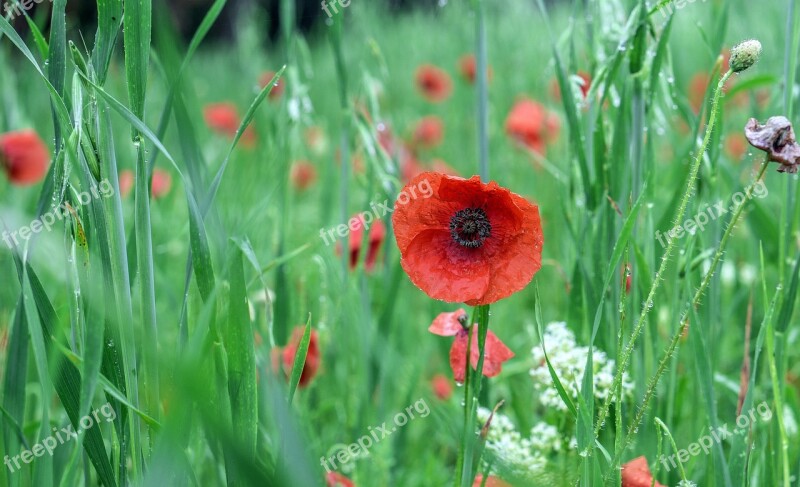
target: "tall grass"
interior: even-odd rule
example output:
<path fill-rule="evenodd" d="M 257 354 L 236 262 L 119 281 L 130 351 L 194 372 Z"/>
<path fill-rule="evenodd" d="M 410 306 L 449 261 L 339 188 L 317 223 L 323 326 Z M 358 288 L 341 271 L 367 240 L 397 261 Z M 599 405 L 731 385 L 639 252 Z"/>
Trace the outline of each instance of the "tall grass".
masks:
<path fill-rule="evenodd" d="M 757 17 L 743 0 L 697 2 L 666 11 L 667 3 L 630 0 L 599 2 L 465 2 L 394 15 L 372 5 L 353 3 L 306 35 L 285 22 L 275 45 L 257 44 L 265 13 L 252 9 L 236 21 L 235 46 L 207 39 L 228 2 L 216 0 L 185 46 L 163 6 L 144 1 L 98 0 L 96 32 L 72 24 L 64 0 L 54 0 L 49 18 L 31 10 L 20 32 L 0 18 L 0 133 L 30 125 L 43 135 L 54 155 L 43 183 L 26 189 L 0 182 L 0 225 L 12 231 L 65 202 L 74 210 L 54 229 L 0 251 L 0 349 L 2 382 L 0 456 L 14 457 L 68 424 L 78 431 L 82 419 L 107 402 L 116 416 L 0 478 L 0 485 L 217 485 L 324 486 L 326 472 L 321 462 L 423 399 L 431 409 L 338 469 L 360 486 L 470 485 L 475 474 L 487 472 L 522 485 L 620 485 L 623 464 L 642 454 L 665 486 L 687 479 L 703 486 L 787 486 L 800 474 L 796 299 L 799 279 L 797 176 L 775 173 L 754 150 L 733 156 L 725 147 L 750 117 L 795 116 L 799 12 L 793 1 L 760 5 Z M 448 399 L 438 399 L 429 385 L 435 373 L 449 374 L 448 344 L 426 332 L 434 315 L 457 307 L 432 301 L 411 285 L 401 269 L 389 222 L 375 270 L 367 270 L 368 231 L 353 266 L 351 234 L 326 246 L 318 229 L 334 228 L 375 203 L 394 200 L 402 183 L 403 160 L 379 144 L 385 131 L 407 139 L 417 119 L 436 114 L 446 122 L 445 143 L 417 154 L 423 164 L 441 157 L 465 177 L 477 173 L 537 202 L 545 224 L 544 266 L 526 291 L 476 312 L 481 347 L 490 328 L 517 354 L 497 378 L 482 379 L 479 366 Z M 503 402 L 497 413 L 510 417 L 523 436 L 540 421 L 555 427 L 565 448 L 547 455 L 539 477 L 527 477 L 474 435 L 481 427 L 473 412 Z M 580 385 L 561 377 L 542 338 L 551 321 L 565 321 L 583 345 L 602 350 L 617 361 L 609 396 L 597 398 L 599 354 L 587 354 Z M 561 134 L 540 155 L 521 150 L 503 133 L 506 114 L 521 95 L 537 99 L 561 121 Z M 667 472 L 659 462 L 765 400 L 773 416 Z M 701 230 L 660 245 L 657 236 L 763 178 L 770 195 L 747 200 Z M 414 91 L 414 69 L 430 61 L 453 75 L 453 95 L 444 104 L 428 104 Z M 764 42 L 764 58 L 752 70 L 732 77 L 723 70 L 723 49 L 751 36 Z M 202 118 L 205 104 L 231 100 L 244 115 L 229 139 L 211 133 Z M 529 370 L 547 366 L 564 410 L 546 407 L 534 391 Z M 292 184 L 291 165 L 298 159 L 310 159 L 322 176 L 306 193 Z M 318 336 L 321 367 L 308 387 L 300 386 L 304 360 L 312 353 L 312 334 Z M 156 169 L 168 171 L 176 182 L 167 197 L 154 200 L 151 179 Z M 456 61 L 465 53 L 477 54 L 477 84 L 460 79 Z M 701 72 L 711 80 L 698 107 L 689 100 L 690 79 Z M 108 180 L 114 194 L 82 205 L 78 196 Z M 300 338 L 287 371 L 279 357 L 296 327 Z M 318 151 L 303 135 L 311 126 L 321 128 L 328 145 Z M 134 193 L 126 198 L 119 183 L 123 169 L 135 173 Z M 575 75 L 589 72 L 593 81 L 584 97 Z M 294 20 L 299 6 L 283 0 L 280 15 Z M 545 346 L 545 364 L 534 363 L 529 351 Z M 257 75 L 269 69 L 278 73 L 261 87 Z M 278 82 L 288 90 L 276 101 L 269 96 Z M 244 146 L 249 129 L 257 135 L 255 147 Z"/>

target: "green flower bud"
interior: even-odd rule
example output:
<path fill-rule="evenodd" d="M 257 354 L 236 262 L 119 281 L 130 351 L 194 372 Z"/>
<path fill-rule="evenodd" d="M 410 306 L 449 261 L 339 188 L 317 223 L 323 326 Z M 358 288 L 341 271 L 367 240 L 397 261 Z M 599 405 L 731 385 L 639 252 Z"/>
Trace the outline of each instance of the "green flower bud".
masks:
<path fill-rule="evenodd" d="M 731 49 L 730 66 L 733 72 L 738 73 L 743 71 L 749 68 L 757 62 L 760 56 L 762 49 L 761 43 L 755 39 L 742 42 Z"/>

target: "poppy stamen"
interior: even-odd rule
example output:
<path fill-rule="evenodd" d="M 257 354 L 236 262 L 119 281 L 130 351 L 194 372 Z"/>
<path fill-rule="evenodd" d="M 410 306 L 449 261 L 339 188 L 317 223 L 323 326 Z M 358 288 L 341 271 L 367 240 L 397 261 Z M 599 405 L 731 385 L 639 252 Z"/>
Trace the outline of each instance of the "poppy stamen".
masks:
<path fill-rule="evenodd" d="M 484 242 L 491 234 L 492 227 L 484 210 L 480 208 L 466 208 L 455 213 L 455 215 L 451 218 L 449 227 L 451 235 L 454 241 L 460 245 L 469 248 L 478 248 L 482 246 Z"/>

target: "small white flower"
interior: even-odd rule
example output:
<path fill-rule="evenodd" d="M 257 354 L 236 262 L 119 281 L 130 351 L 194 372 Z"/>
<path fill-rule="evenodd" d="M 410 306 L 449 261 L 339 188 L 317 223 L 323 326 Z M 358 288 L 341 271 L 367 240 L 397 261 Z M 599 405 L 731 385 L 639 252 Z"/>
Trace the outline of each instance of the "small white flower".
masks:
<path fill-rule="evenodd" d="M 540 473 L 544 468 L 550 454 L 561 450 L 562 439 L 556 427 L 545 423 L 538 423 L 531 429 L 530 438 L 523 438 L 511 420 L 503 414 L 495 413 L 486 438 L 486 448 L 493 454 L 515 470 L 519 475 L 523 475 Z M 487 421 L 491 413 L 487 408 L 479 408 L 477 414 L 481 425 Z"/>
<path fill-rule="evenodd" d="M 577 400 L 583 379 L 584 371 L 590 348 L 578 346 L 574 335 L 567 327 L 566 322 L 554 322 L 547 325 L 543 338 L 549 359 L 566 392 L 572 399 Z M 536 346 L 532 351 L 534 366 L 530 371 L 539 400 L 543 405 L 564 411 L 568 410 L 554 386 L 541 346 Z M 608 358 L 604 352 L 592 346 L 593 362 L 593 382 L 595 399 L 605 400 L 611 391 L 615 373 L 615 361 Z M 632 392 L 633 386 L 625 373 L 622 384 L 623 394 L 627 396 Z"/>
<path fill-rule="evenodd" d="M 692 481 L 688 480 L 681 480 L 677 485 L 677 487 L 697 487 L 697 484 Z"/>

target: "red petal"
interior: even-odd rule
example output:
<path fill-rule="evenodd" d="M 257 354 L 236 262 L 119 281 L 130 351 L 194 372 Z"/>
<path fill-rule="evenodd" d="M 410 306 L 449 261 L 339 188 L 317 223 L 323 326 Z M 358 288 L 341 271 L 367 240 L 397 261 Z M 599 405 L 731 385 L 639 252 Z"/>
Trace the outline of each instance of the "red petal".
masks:
<path fill-rule="evenodd" d="M 493 377 L 499 374 L 502 368 L 502 363 L 508 360 L 514 356 L 513 352 L 505 346 L 493 332 L 488 331 L 485 347 L 485 354 L 483 370 L 483 375 L 487 377 Z M 466 370 L 466 351 L 468 340 L 467 332 L 461 332 L 457 334 L 450 351 L 450 362 L 456 382 L 463 382 Z M 473 334 L 470 355 L 470 364 L 473 370 L 476 370 L 480 354 L 477 331 L 477 326 L 472 326 Z"/>
<path fill-rule="evenodd" d="M 502 244 L 502 254 L 497 258 L 491 259 L 492 266 L 491 277 L 487 293 L 479 299 L 465 301 L 466 305 L 474 306 L 492 303 L 509 296 L 525 288 L 541 267 L 541 255 L 544 243 L 539 212 L 537 207 L 518 195 L 512 193 L 512 198 L 516 206 L 522 210 L 524 217 L 521 230 L 512 240 Z M 487 251 L 492 247 L 487 246 Z"/>
<path fill-rule="evenodd" d="M 428 230 L 420 233 L 413 240 L 401 260 L 401 264 L 413 283 L 433 298 L 449 302 L 462 302 L 480 300 L 487 292 L 490 280 L 490 267 L 484 259 L 472 259 L 457 247 L 447 230 Z"/>
<path fill-rule="evenodd" d="M 515 356 L 514 353 L 492 332 L 488 330 L 485 347 L 485 355 L 483 373 L 486 377 L 493 377 L 497 375 L 501 372 L 503 362 L 504 362 Z M 479 350 L 477 342 L 477 335 L 473 338 L 474 344 L 471 359 L 474 363 L 473 367 L 477 368 L 477 364 L 479 355 Z"/>
<path fill-rule="evenodd" d="M 468 336 L 465 330 L 457 334 L 450 351 L 450 363 L 453 374 L 454 380 L 459 383 L 464 383 L 466 372 L 466 351 L 468 343 Z"/>
<path fill-rule="evenodd" d="M 641 456 L 623 465 L 621 475 L 622 479 L 622 487 L 650 487 L 653 479 L 646 457 Z M 658 482 L 655 482 L 655 487 L 665 487 Z"/>
<path fill-rule="evenodd" d="M 462 316 L 466 318 L 467 314 L 463 308 L 456 311 L 448 313 L 447 312 L 439 314 L 433 321 L 429 328 L 429 332 L 442 336 L 453 336 L 464 329 L 463 328 L 459 320 Z"/>

